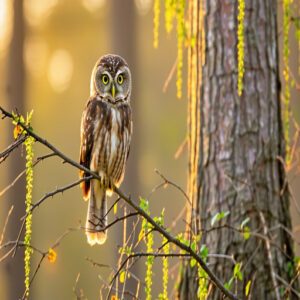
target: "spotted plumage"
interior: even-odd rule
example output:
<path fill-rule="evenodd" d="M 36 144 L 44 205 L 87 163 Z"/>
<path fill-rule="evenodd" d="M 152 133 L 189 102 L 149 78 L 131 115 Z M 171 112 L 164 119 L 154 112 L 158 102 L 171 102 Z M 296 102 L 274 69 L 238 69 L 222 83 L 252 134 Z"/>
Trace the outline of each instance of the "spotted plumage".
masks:
<path fill-rule="evenodd" d="M 105 55 L 99 59 L 94 68 L 92 73 L 90 89 L 90 96 L 82 116 L 81 127 L 80 163 L 91 170 L 96 173 L 101 177 L 101 181 L 95 180 L 86 181 L 81 184 L 84 199 L 89 201 L 89 205 L 86 226 L 86 232 L 88 241 L 91 245 L 104 243 L 107 235 L 105 228 L 107 221 L 106 195 L 111 196 L 114 184 L 118 188 L 123 180 L 125 169 L 125 165 L 129 152 L 132 129 L 132 123 L 130 103 L 131 87 L 131 74 L 127 64 L 120 56 L 114 55 Z M 88 175 L 81 171 L 79 176 L 82 178 Z"/>

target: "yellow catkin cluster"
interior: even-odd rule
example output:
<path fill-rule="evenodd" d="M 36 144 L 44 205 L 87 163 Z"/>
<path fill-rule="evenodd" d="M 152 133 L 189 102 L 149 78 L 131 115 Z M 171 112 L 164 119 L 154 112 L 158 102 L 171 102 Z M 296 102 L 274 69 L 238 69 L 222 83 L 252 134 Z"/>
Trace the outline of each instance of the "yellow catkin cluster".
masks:
<path fill-rule="evenodd" d="M 185 35 L 185 25 L 184 16 L 185 0 L 177 0 L 176 18 L 177 20 L 177 79 L 176 83 L 177 89 L 177 97 L 180 98 L 182 97 L 182 79 L 183 59 L 183 47 Z"/>
<path fill-rule="evenodd" d="M 291 158 L 290 135 L 289 133 L 290 129 L 290 87 L 289 62 L 289 58 L 290 54 L 289 43 L 290 20 L 291 14 L 291 6 L 292 0 L 283 0 L 283 58 L 283 73 L 284 83 L 283 106 L 283 114 L 284 134 L 286 146 L 286 162 L 289 166 Z"/>
<path fill-rule="evenodd" d="M 169 277 L 168 273 L 169 269 L 169 264 L 168 259 L 169 258 L 165 257 L 163 259 L 163 291 L 162 298 L 163 300 L 167 300 L 168 298 L 168 281 Z M 163 249 L 165 254 L 169 254 L 170 252 L 170 245 L 165 237 L 164 239 L 163 237 L 163 244 L 165 244 L 165 245 Z"/>
<path fill-rule="evenodd" d="M 243 81 L 245 69 L 244 68 L 244 60 L 245 54 L 244 50 L 245 46 L 244 37 L 244 28 L 245 8 L 245 0 L 238 0 L 238 14 L 237 19 L 238 17 L 237 34 L 237 41 L 238 39 L 237 45 L 238 65 L 238 95 L 241 96 L 243 88 Z"/>
<path fill-rule="evenodd" d="M 207 281 L 208 276 L 201 266 L 198 266 L 198 287 L 197 296 L 199 300 L 203 300 L 207 299 L 208 291 L 208 279 Z"/>
<path fill-rule="evenodd" d="M 32 214 L 30 213 L 32 202 L 33 177 L 33 159 L 34 155 L 33 148 L 34 140 L 32 137 L 28 137 L 24 143 L 26 152 L 26 197 L 25 201 L 26 209 L 26 214 L 28 214 L 26 218 L 25 225 L 25 236 L 24 240 L 25 246 L 24 262 L 25 270 L 25 281 L 26 297 L 30 296 L 29 295 L 30 279 L 30 261 L 32 250 L 30 247 L 31 238 L 32 234 Z"/>
<path fill-rule="evenodd" d="M 154 12 L 154 21 L 153 19 L 154 26 L 153 31 L 154 37 L 153 44 L 154 48 L 157 48 L 159 43 L 159 33 L 160 15 L 160 0 L 154 0 L 154 8 L 153 6 Z"/>
<path fill-rule="evenodd" d="M 151 300 L 152 283 L 153 269 L 154 257 L 152 256 L 148 256 L 146 260 L 146 274 L 145 279 L 146 287 L 145 285 L 146 300 Z M 153 253 L 153 249 L 154 239 L 152 230 L 152 226 L 149 224 L 148 225 L 147 235 L 146 239 L 147 239 L 146 245 L 147 249 L 147 253 Z"/>
<path fill-rule="evenodd" d="M 185 0 L 164 0 L 165 8 L 165 28 L 168 33 L 172 31 L 173 25 L 173 19 L 176 18 L 177 26 L 176 30 L 177 32 L 177 79 L 176 83 L 177 91 L 177 97 L 180 98 L 182 97 L 182 83 L 183 55 L 183 51 L 185 36 L 185 18 L 184 14 L 185 10 Z M 159 35 L 160 15 L 161 9 L 160 4 L 160 0 L 154 0 L 154 4 L 153 8 L 154 12 L 153 25 L 154 38 L 153 42 L 154 48 L 157 48 L 159 43 Z"/>
<path fill-rule="evenodd" d="M 172 31 L 173 27 L 173 20 L 175 12 L 174 5 L 175 1 L 173 0 L 165 0 L 165 24 L 166 32 L 169 33 Z"/>

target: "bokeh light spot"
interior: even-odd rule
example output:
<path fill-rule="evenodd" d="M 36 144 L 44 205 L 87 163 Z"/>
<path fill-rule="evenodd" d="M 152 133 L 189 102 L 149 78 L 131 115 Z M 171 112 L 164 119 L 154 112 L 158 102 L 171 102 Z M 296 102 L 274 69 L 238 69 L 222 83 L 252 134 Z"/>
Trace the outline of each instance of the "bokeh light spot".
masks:
<path fill-rule="evenodd" d="M 82 4 L 89 12 L 93 12 L 103 7 L 106 2 L 106 0 L 82 0 Z"/>
<path fill-rule="evenodd" d="M 73 72 L 73 60 L 70 54 L 67 50 L 63 49 L 59 49 L 54 52 L 51 57 L 48 69 L 48 78 L 49 82 L 54 90 L 58 93 L 60 93 L 64 91 L 68 88 Z"/>
<path fill-rule="evenodd" d="M 37 0 L 27 0 L 24 2 L 25 6 L 25 14 L 26 20 L 30 26 L 38 26 L 42 25 L 43 22 L 45 22 L 52 12 L 58 3 L 58 0 L 49 0 L 45 1 Z"/>
<path fill-rule="evenodd" d="M 47 43 L 43 39 L 36 37 L 28 37 L 25 46 L 25 58 L 26 68 L 29 72 L 30 74 L 36 78 L 38 78 L 43 75 L 46 69 L 47 61 L 47 56 L 48 50 Z"/>
<path fill-rule="evenodd" d="M 154 1 L 150 0 L 135 0 L 135 2 L 139 15 L 143 16 L 147 14 L 152 8 L 152 2 Z"/>

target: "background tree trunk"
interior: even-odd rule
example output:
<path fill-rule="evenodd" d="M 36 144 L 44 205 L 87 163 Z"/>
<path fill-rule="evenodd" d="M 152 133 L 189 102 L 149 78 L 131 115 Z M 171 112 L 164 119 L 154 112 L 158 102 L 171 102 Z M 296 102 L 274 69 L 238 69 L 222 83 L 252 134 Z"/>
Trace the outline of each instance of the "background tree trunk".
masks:
<path fill-rule="evenodd" d="M 25 70 L 23 56 L 25 33 L 23 6 L 23 0 L 13 0 L 13 28 L 11 41 L 9 50 L 7 70 L 7 88 L 8 108 L 11 110 L 18 108 L 19 113 L 24 113 L 25 99 Z M 7 212 L 12 205 L 15 205 L 8 223 L 6 238 L 8 240 L 16 240 L 18 235 L 21 224 L 20 218 L 25 215 L 25 180 L 22 178 L 10 189 L 5 198 L 8 207 Z M 25 289 L 24 284 L 24 268 L 23 257 L 24 249 L 19 249 L 14 258 L 10 260 L 6 260 L 5 267 L 7 274 L 7 299 L 19 299 L 23 294 Z M 9 160 L 9 166 L 8 183 L 11 183 L 25 168 L 24 160 L 21 154 L 21 147 L 12 153 Z"/>
<path fill-rule="evenodd" d="M 233 280 L 232 289 L 241 299 L 245 298 L 245 286 L 251 280 L 250 299 L 282 299 L 290 295 L 290 299 L 297 298 L 283 282 L 290 283 L 294 275 L 292 263 L 294 257 L 292 240 L 288 232 L 291 228 L 291 221 L 289 211 L 289 196 L 283 164 L 284 158 L 284 148 L 280 104 L 280 88 L 278 64 L 277 1 L 271 0 L 246 0 L 245 21 L 245 66 L 244 87 L 242 96 L 237 96 L 237 20 L 238 6 L 237 1 L 214 1 L 206 0 L 204 6 L 205 13 L 203 17 L 202 1 L 191 1 L 190 8 L 191 35 L 197 37 L 196 46 L 192 47 L 189 53 L 190 88 L 189 101 L 189 194 L 195 208 L 188 213 L 188 219 L 193 221 L 188 230 L 201 233 L 200 246 L 206 244 L 211 254 L 221 254 L 232 256 L 236 263 L 242 263 L 243 280 Z M 183 273 L 179 290 L 180 299 L 197 299 L 197 271 L 186 264 Z M 210 267 L 223 282 L 228 282 L 233 275 L 234 262 L 227 258 L 209 258 Z M 245 239 L 240 231 L 242 222 L 247 218 L 251 218 L 248 225 L 252 233 L 250 239 Z M 211 219 L 219 212 L 229 211 L 229 215 L 212 226 Z M 215 287 L 210 286 L 208 299 L 222 299 L 221 294 Z M 299 288 L 297 280 L 292 287 Z M 204 26 L 205 34 L 200 30 Z"/>
<path fill-rule="evenodd" d="M 129 157 L 127 162 L 125 178 L 123 188 L 125 185 L 125 190 L 129 191 L 131 196 L 136 199 L 140 194 L 140 182 L 138 174 L 139 148 L 139 102 L 139 93 L 138 89 L 139 85 L 137 54 L 137 44 L 136 37 L 137 33 L 136 29 L 137 23 L 137 16 L 134 1 L 130 0 L 110 0 L 111 40 L 111 47 L 112 53 L 120 55 L 126 60 L 130 68 L 132 74 L 133 88 L 131 96 L 131 104 L 133 115 L 133 133 Z M 136 218 L 130 218 L 126 220 L 126 240 L 130 236 L 132 228 L 134 228 L 134 223 L 136 223 Z M 137 281 L 133 278 L 129 278 L 126 283 L 126 289 L 134 293 L 137 291 Z M 137 264 L 130 270 L 139 278 L 139 264 Z M 121 246 L 124 240 L 124 231 L 120 231 L 118 239 Z M 130 211 L 130 207 L 125 204 L 127 211 Z"/>

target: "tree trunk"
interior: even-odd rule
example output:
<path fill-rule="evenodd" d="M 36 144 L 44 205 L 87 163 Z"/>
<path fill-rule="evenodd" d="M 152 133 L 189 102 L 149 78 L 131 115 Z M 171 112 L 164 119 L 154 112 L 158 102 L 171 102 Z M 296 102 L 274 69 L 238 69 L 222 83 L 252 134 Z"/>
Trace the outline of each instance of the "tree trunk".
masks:
<path fill-rule="evenodd" d="M 284 167 L 284 147 L 280 106 L 280 86 L 279 77 L 277 33 L 277 0 L 245 0 L 245 69 L 243 93 L 239 98 L 237 91 L 237 20 L 238 6 L 237 1 L 200 1 L 190 2 L 190 14 L 191 36 L 196 36 L 196 44 L 189 51 L 189 149 L 189 195 L 193 203 L 193 209 L 189 210 L 188 219 L 193 221 L 188 229 L 201 234 L 200 246 L 204 244 L 208 247 L 210 254 L 221 254 L 229 257 L 209 257 L 208 261 L 211 269 L 224 283 L 229 281 L 232 276 L 235 263 L 241 263 L 242 280 L 234 279 L 231 288 L 241 299 L 275 299 L 299 299 L 287 286 L 295 275 L 293 265 L 293 242 L 289 234 L 291 227 L 291 220 L 289 212 L 289 196 Z M 185 264 L 178 293 L 181 299 L 197 299 L 197 270 Z M 209 286 L 207 299 L 223 299 L 220 292 L 215 286 Z M 249 217 L 247 225 L 251 232 L 249 240 L 241 231 L 241 223 Z M 217 213 L 229 211 L 229 215 L 211 225 L 212 219 Z M 245 287 L 251 281 L 249 298 L 245 296 Z M 296 280 L 291 287 L 299 291 L 299 284 Z"/>
<path fill-rule="evenodd" d="M 111 31 L 111 48 L 113 53 L 120 55 L 127 61 L 132 74 L 133 88 L 131 96 L 131 105 L 133 113 L 133 134 L 130 148 L 130 152 L 126 168 L 125 179 L 122 187 L 129 192 L 131 196 L 136 199 L 140 194 L 140 180 L 138 174 L 139 148 L 139 90 L 137 62 L 137 43 L 136 39 L 137 19 L 135 4 L 133 0 L 110 0 L 110 17 L 111 23 L 110 27 Z M 136 222 L 136 218 L 128 218 L 124 224 L 126 224 L 126 231 L 121 231 L 120 231 L 118 239 L 121 245 L 124 241 L 124 232 L 126 232 L 126 236 L 125 239 L 127 240 L 131 233 L 133 227 Z M 137 282 L 134 278 L 126 279 L 126 290 L 130 291 L 134 294 L 137 289 Z M 138 263 L 131 268 L 131 270 L 134 274 L 139 277 L 140 268 Z M 127 211 L 130 211 L 130 207 L 125 204 Z"/>
<path fill-rule="evenodd" d="M 20 113 L 24 114 L 25 98 L 25 73 L 23 55 L 25 31 L 23 9 L 23 0 L 13 0 L 13 28 L 11 41 L 9 50 L 7 70 L 7 90 L 8 106 L 11 111 L 17 108 Z M 21 218 L 25 213 L 25 181 L 23 176 L 10 190 L 5 198 L 7 205 L 7 213 L 12 204 L 14 209 L 8 223 L 6 240 L 16 240 L 21 226 Z M 6 261 L 5 267 L 7 274 L 6 278 L 7 282 L 7 294 L 6 299 L 19 299 L 23 294 L 25 289 L 24 284 L 24 270 L 23 255 L 24 249 L 19 249 L 14 258 Z M 9 162 L 8 171 L 9 169 L 8 180 L 9 184 L 24 170 L 25 166 L 24 159 L 21 154 L 21 149 L 17 149 L 10 156 L 8 160 Z"/>

